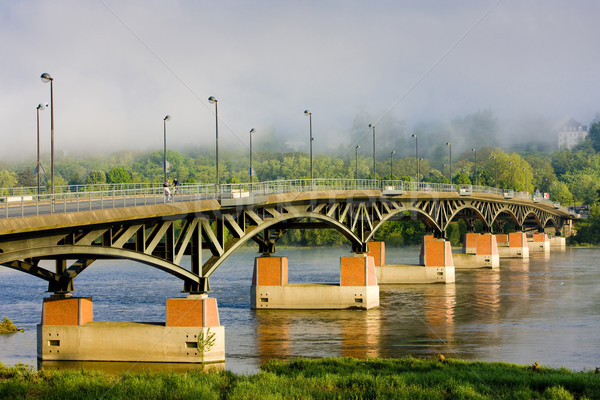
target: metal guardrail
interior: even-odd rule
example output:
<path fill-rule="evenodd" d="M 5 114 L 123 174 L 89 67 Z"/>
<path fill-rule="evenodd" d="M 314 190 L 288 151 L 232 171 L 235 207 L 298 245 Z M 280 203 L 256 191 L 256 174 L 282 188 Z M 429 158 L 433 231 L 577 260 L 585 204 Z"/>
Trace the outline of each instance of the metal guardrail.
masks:
<path fill-rule="evenodd" d="M 85 210 L 119 208 L 166 203 L 165 191 L 162 183 L 136 183 L 132 184 L 76 185 L 55 187 L 55 195 L 47 193 L 37 194 L 37 187 L 11 188 L 0 188 L 0 218 L 84 211 Z M 398 180 L 342 179 L 295 179 L 252 183 L 222 184 L 218 186 L 214 184 L 180 184 L 169 201 L 175 203 L 208 199 L 231 199 L 261 195 L 330 190 L 376 190 L 401 192 L 455 192 L 465 196 L 475 193 L 490 193 L 508 198 L 533 199 L 529 193 L 518 192 L 485 186 L 460 185 L 420 182 L 407 182 Z M 568 212 L 565 207 L 557 206 L 549 200 L 537 198 L 533 200 Z M 172 193 L 176 189 L 171 187 Z"/>

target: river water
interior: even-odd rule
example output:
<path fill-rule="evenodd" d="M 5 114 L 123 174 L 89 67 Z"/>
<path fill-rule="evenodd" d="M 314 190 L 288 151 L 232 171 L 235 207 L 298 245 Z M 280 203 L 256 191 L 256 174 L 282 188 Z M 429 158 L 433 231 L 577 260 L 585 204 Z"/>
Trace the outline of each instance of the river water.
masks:
<path fill-rule="evenodd" d="M 243 248 L 231 256 L 211 277 L 212 295 L 218 299 L 221 323 L 226 330 L 226 368 L 238 373 L 255 373 L 263 362 L 271 358 L 339 356 L 371 357 L 432 356 L 441 353 L 448 357 L 476 360 L 531 364 L 536 361 L 543 365 L 577 370 L 592 369 L 600 365 L 600 249 L 569 249 L 545 255 L 534 255 L 528 260 L 502 260 L 499 270 L 456 270 L 456 284 L 408 285 L 386 285 L 380 287 L 380 308 L 371 310 L 315 311 L 251 310 L 249 294 L 255 248 Z M 161 271 L 131 262 L 120 261 L 96 261 L 75 280 L 76 296 L 93 296 L 94 319 L 100 321 L 165 321 L 165 298 L 182 296 L 182 282 Z M 8 366 L 19 362 L 36 366 L 36 325 L 40 319 L 42 299 L 48 295 L 46 282 L 23 273 L 0 267 L 0 318 L 7 316 L 26 332 L 0 336 L 0 362 Z M 348 248 L 302 249 L 279 249 L 277 254 L 289 257 L 289 282 L 339 282 L 339 257 L 350 253 Z M 387 264 L 414 263 L 418 261 L 419 248 L 386 248 Z"/>

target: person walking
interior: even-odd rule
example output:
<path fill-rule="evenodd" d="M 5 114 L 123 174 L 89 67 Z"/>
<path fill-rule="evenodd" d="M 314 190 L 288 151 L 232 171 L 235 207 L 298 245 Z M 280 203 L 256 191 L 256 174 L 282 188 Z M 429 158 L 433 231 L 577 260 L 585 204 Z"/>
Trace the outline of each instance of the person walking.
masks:
<path fill-rule="evenodd" d="M 170 201 L 171 196 L 171 192 L 169 187 L 169 183 L 167 180 L 163 185 L 164 189 L 165 201 L 164 201 L 165 203 Z"/>
<path fill-rule="evenodd" d="M 173 181 L 172 185 L 173 187 L 173 196 L 177 193 L 178 189 L 178 187 L 179 183 L 177 178 L 174 178 Z"/>

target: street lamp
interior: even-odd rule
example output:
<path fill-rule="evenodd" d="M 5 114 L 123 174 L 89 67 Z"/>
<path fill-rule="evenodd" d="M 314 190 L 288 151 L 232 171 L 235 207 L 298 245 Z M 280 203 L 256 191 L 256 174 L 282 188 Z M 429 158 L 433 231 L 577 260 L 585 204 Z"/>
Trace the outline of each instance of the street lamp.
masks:
<path fill-rule="evenodd" d="M 376 179 L 376 147 L 375 142 L 375 125 L 371 124 L 369 124 L 369 126 L 372 130 L 373 142 L 373 179 Z"/>
<path fill-rule="evenodd" d="M 391 151 L 390 156 L 390 180 L 392 180 L 393 172 L 393 156 L 395 153 L 395 151 Z"/>
<path fill-rule="evenodd" d="M 511 173 L 511 185 L 513 191 L 514 189 L 514 171 L 512 167 L 512 161 L 508 161 L 510 162 L 508 163 L 510 167 Z"/>
<path fill-rule="evenodd" d="M 525 180 L 525 192 L 529 193 L 528 190 L 528 178 L 526 172 L 526 167 L 523 167 L 523 169 Z"/>
<path fill-rule="evenodd" d="M 207 99 L 210 103 L 215 105 L 215 121 L 216 143 L 216 184 L 215 188 L 217 193 L 219 192 L 219 148 L 218 137 L 219 139 L 218 132 L 218 103 L 217 99 L 213 96 L 211 96 Z"/>
<path fill-rule="evenodd" d="M 360 145 L 357 145 L 355 148 L 355 178 L 357 181 L 358 177 L 358 150 L 360 147 Z"/>
<path fill-rule="evenodd" d="M 475 170 L 475 186 L 479 185 L 478 184 L 477 169 L 477 152 L 475 148 L 472 148 L 472 152 L 474 152 Z"/>
<path fill-rule="evenodd" d="M 411 138 L 412 137 L 415 138 L 416 148 L 416 158 L 415 156 L 417 167 L 417 183 L 419 182 L 420 176 L 419 154 L 418 147 L 418 138 L 416 134 L 412 134 Z"/>
<path fill-rule="evenodd" d="M 250 153 L 250 168 L 249 172 L 250 176 L 250 182 L 251 184 L 253 183 L 253 168 L 252 149 L 252 135 L 255 131 L 255 129 L 253 128 L 249 131 L 249 135 Z M 252 185 L 250 187 L 251 189 L 252 187 Z"/>
<path fill-rule="evenodd" d="M 451 184 L 453 184 L 452 171 L 452 166 L 451 149 L 451 144 L 452 143 L 448 142 L 445 144 L 448 146 L 449 150 L 449 176 Z"/>
<path fill-rule="evenodd" d="M 170 115 L 166 115 L 163 120 L 164 136 L 164 148 L 163 159 L 164 179 L 165 184 L 167 181 L 167 162 L 166 153 L 167 147 L 166 122 L 172 119 Z"/>
<path fill-rule="evenodd" d="M 50 101 L 51 123 L 51 194 L 54 195 L 55 191 L 54 168 L 54 121 L 53 112 L 54 108 L 53 103 L 53 78 L 47 73 L 43 73 L 40 77 L 43 83 L 50 83 Z M 53 210 L 54 199 L 53 195 L 51 200 L 52 206 Z"/>
<path fill-rule="evenodd" d="M 313 143 L 312 122 L 312 114 L 309 110 L 305 110 L 303 113 L 309 117 L 309 122 L 310 144 L 310 170 L 311 190 L 312 190 L 314 174 L 313 176 Z"/>
<path fill-rule="evenodd" d="M 40 104 L 36 107 L 37 121 L 37 175 L 37 201 L 39 201 L 40 189 L 40 171 L 41 167 L 40 158 L 40 141 L 39 118 L 39 113 L 40 111 L 45 109 L 48 105 L 49 104 L 42 105 L 44 104 Z"/>

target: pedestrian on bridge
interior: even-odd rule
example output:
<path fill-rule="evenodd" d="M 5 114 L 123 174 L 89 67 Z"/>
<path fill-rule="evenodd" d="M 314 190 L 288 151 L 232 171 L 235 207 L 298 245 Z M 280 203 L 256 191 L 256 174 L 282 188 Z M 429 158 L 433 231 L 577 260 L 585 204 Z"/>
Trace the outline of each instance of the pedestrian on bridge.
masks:
<path fill-rule="evenodd" d="M 167 180 L 163 185 L 164 189 L 165 201 L 165 203 L 170 201 L 171 196 L 171 192 L 169 187 L 169 183 Z"/>
<path fill-rule="evenodd" d="M 178 187 L 179 183 L 177 178 L 174 178 L 173 181 L 172 185 L 173 187 L 173 196 L 177 193 L 178 189 Z"/>

